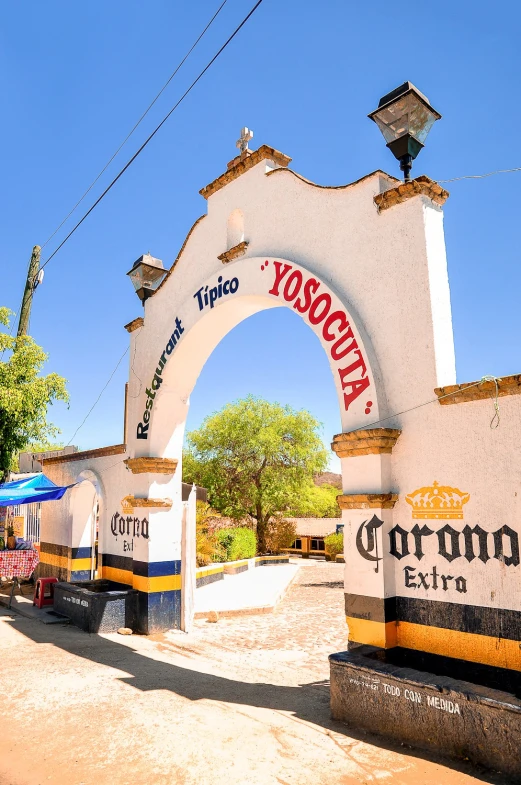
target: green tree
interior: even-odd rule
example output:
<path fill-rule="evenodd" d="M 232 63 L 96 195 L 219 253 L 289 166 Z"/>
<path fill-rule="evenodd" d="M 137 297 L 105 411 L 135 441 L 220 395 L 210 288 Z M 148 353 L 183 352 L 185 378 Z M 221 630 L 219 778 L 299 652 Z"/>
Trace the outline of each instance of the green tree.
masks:
<path fill-rule="evenodd" d="M 59 434 L 59 429 L 47 422 L 47 408 L 56 400 L 68 401 L 68 395 L 63 378 L 52 372 L 45 376 L 39 375 L 48 356 L 30 336 L 13 337 L 5 332 L 0 332 L 0 358 L 8 351 L 7 360 L 0 359 L 0 482 L 4 480 L 15 461 L 15 457 L 31 443 L 38 442 L 46 442 Z M 8 327 L 11 312 L 6 308 L 0 306 L 0 324 Z"/>
<path fill-rule="evenodd" d="M 326 552 L 333 560 L 339 555 L 343 554 L 344 550 L 344 544 L 343 533 L 334 533 L 325 537 L 324 540 Z"/>
<path fill-rule="evenodd" d="M 256 522 L 258 549 L 261 554 L 267 550 L 266 533 L 270 518 L 281 514 L 296 515 L 301 511 L 304 496 L 309 509 L 308 491 L 314 475 L 322 471 L 327 463 L 327 454 L 319 434 L 320 424 L 308 411 L 295 411 L 291 407 L 269 402 L 253 396 L 224 406 L 221 411 L 206 418 L 200 429 L 188 434 L 188 450 L 184 456 L 183 477 L 184 482 L 194 482 L 207 488 L 212 506 L 223 515 L 239 522 L 249 516 Z"/>
<path fill-rule="evenodd" d="M 40 453 L 47 452 L 51 452 L 58 451 L 64 448 L 63 442 L 58 442 L 43 440 L 45 441 L 31 441 L 27 446 L 25 451 L 28 451 L 35 454 Z"/>
<path fill-rule="evenodd" d="M 297 517 L 309 517 L 330 518 L 341 517 L 341 511 L 337 502 L 337 497 L 340 493 L 339 489 L 329 484 L 324 484 L 320 486 L 310 483 L 303 490 L 300 502 L 300 509 Z"/>
<path fill-rule="evenodd" d="M 218 515 L 207 503 L 200 500 L 196 502 L 196 562 L 199 567 L 209 565 L 216 555 L 220 553 L 220 546 L 215 536 L 209 533 L 209 527 L 210 521 Z"/>

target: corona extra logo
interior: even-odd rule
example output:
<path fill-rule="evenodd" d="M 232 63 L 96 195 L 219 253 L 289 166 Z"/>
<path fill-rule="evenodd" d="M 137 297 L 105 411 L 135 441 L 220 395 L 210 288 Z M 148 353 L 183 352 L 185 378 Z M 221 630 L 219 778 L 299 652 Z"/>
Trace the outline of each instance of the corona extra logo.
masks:
<path fill-rule="evenodd" d="M 121 508 L 124 514 L 132 514 L 133 512 L 133 506 L 131 501 L 129 501 L 133 498 L 131 496 L 127 496 L 121 500 Z"/>
<path fill-rule="evenodd" d="M 405 500 L 412 506 L 412 519 L 464 519 L 463 506 L 470 500 L 470 493 L 465 493 L 456 488 L 448 486 L 441 486 L 435 481 L 432 486 L 423 487 L 406 496 Z"/>

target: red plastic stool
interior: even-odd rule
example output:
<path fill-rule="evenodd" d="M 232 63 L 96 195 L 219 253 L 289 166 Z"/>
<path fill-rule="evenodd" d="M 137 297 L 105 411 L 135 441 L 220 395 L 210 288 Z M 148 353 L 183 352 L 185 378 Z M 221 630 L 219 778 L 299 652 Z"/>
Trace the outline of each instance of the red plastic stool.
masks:
<path fill-rule="evenodd" d="M 54 604 L 54 586 L 58 581 L 58 579 L 54 577 L 48 577 L 46 578 L 38 578 L 36 582 L 33 603 L 35 605 L 40 609 L 45 606 L 52 605 Z"/>

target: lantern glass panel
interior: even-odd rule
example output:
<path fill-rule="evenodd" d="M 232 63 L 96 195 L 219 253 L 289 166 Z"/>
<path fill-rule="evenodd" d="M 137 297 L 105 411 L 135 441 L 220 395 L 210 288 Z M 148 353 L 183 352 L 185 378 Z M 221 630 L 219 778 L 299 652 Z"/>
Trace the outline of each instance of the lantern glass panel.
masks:
<path fill-rule="evenodd" d="M 143 289 L 154 291 L 158 288 L 164 278 L 166 272 L 163 267 L 159 267 L 142 262 L 138 262 L 128 274 L 136 292 Z"/>
<path fill-rule="evenodd" d="M 438 116 L 435 112 L 422 102 L 411 92 L 375 113 L 374 118 L 387 143 L 391 142 L 407 133 L 414 137 L 423 144 L 427 136 Z"/>

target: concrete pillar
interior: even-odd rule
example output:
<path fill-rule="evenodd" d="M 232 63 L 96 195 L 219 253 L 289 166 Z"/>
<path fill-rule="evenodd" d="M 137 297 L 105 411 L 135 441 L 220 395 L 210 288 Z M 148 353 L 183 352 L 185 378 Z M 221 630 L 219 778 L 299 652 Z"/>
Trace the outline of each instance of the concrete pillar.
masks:
<path fill-rule="evenodd" d="M 185 632 L 190 632 L 193 625 L 195 609 L 196 569 L 196 490 L 194 485 L 189 496 L 188 502 L 183 504 L 182 554 L 182 573 L 181 616 L 181 629 Z"/>
<path fill-rule="evenodd" d="M 342 514 L 344 526 L 344 542 L 345 576 L 344 582 L 346 619 L 349 633 L 348 642 L 349 650 L 363 644 L 383 648 L 391 648 L 397 645 L 394 570 L 384 546 L 387 533 L 392 527 L 392 510 L 399 496 L 391 491 L 391 452 L 400 434 L 399 429 L 377 428 L 340 434 L 334 437 L 332 449 L 341 458 L 344 493 L 337 498 Z"/>
<path fill-rule="evenodd" d="M 133 507 L 132 525 L 137 527 L 133 537 L 132 584 L 138 591 L 138 631 L 147 634 L 181 627 L 181 526 L 179 513 L 181 502 L 180 496 L 176 491 L 176 483 L 172 480 L 178 463 L 173 459 L 147 457 L 127 459 L 126 464 L 134 476 L 134 495 L 126 497 L 126 502 Z"/>

